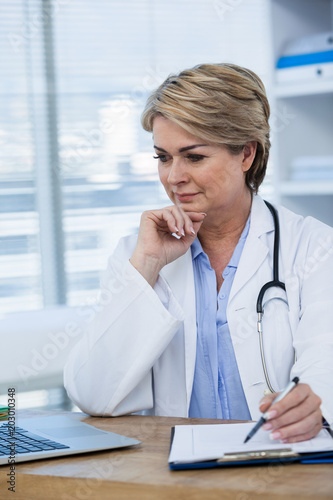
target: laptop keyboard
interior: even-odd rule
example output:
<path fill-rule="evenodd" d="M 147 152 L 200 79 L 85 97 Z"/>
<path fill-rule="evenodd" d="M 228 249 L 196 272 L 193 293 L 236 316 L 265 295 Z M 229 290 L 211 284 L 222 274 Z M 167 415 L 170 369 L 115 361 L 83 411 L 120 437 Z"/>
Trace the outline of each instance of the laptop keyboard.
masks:
<path fill-rule="evenodd" d="M 50 440 L 19 427 L 14 427 L 8 424 L 0 425 L 0 456 L 10 455 L 14 453 L 17 454 L 39 452 L 46 450 L 52 450 L 69 448 L 69 446 Z"/>

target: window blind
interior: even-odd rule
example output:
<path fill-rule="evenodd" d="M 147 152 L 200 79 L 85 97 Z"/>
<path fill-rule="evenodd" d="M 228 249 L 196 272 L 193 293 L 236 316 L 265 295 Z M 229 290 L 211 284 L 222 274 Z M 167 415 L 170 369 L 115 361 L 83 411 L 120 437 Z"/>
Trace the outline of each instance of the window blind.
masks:
<path fill-rule="evenodd" d="M 39 220 L 35 202 L 35 193 L 34 148 L 29 106 L 29 79 L 27 49 L 30 34 L 26 19 L 27 14 L 25 3 L 19 0 L 1 1 L 0 8 L 0 314 L 4 312 L 43 307 L 43 301 L 41 281 L 41 256 L 39 246 Z"/>
<path fill-rule="evenodd" d="M 29 173 L 31 182 L 37 182 L 38 171 L 34 169 L 34 160 L 48 138 L 42 134 L 31 134 L 32 123 L 28 111 L 28 89 L 35 93 L 39 79 L 53 78 L 56 91 L 53 105 L 48 108 L 49 120 L 56 122 L 57 159 L 55 168 L 61 189 L 61 213 L 56 210 L 48 216 L 60 219 L 64 234 L 64 269 L 66 276 L 66 301 L 71 305 L 86 303 L 96 297 L 101 270 L 105 267 L 107 258 L 121 236 L 137 230 L 142 210 L 168 203 L 157 177 L 156 165 L 152 159 L 152 144 L 150 135 L 140 129 L 140 115 L 147 95 L 171 73 L 204 62 L 231 62 L 249 67 L 258 73 L 267 84 L 270 64 L 268 18 L 268 1 L 214 0 L 208 2 L 204 0 L 52 0 L 52 10 L 45 9 L 46 0 L 2 0 L 0 23 L 14 33 L 22 34 L 22 24 L 31 28 L 31 36 L 25 37 L 17 56 L 5 58 L 8 42 L 3 30 L 0 45 L 1 92 L 8 96 L 8 89 L 20 88 L 21 110 L 25 118 L 19 122 L 21 128 L 25 122 L 25 134 L 17 134 L 2 164 L 14 164 L 9 174 L 17 189 L 20 169 L 25 168 Z M 54 57 L 54 76 L 40 73 L 36 77 L 36 65 L 28 61 L 37 45 L 47 43 L 40 35 L 40 15 L 44 5 L 44 15 L 51 20 Z M 27 302 L 28 295 L 11 295 L 10 286 L 1 292 L 6 295 L 2 304 L 8 308 L 41 307 L 41 298 Z M 30 295 L 41 293 L 40 274 L 41 259 L 35 251 L 34 287 L 30 286 Z M 24 245 L 20 239 L 6 247 L 3 239 L 4 258 L 14 251 L 24 263 L 21 251 Z M 32 209 L 29 224 L 35 223 L 35 243 L 38 248 L 38 215 Z M 27 154 L 22 155 L 22 160 L 14 159 L 22 149 L 17 146 L 24 136 Z M 28 200 L 11 198 L 12 203 L 27 206 Z M 0 131 L 8 128 L 8 115 L 0 126 Z M 3 217 L 7 220 L 11 212 L 4 206 Z M 42 46 L 42 50 L 47 52 L 50 47 Z M 50 252 L 48 260 L 56 259 Z M 23 50 L 28 44 L 30 51 Z"/>

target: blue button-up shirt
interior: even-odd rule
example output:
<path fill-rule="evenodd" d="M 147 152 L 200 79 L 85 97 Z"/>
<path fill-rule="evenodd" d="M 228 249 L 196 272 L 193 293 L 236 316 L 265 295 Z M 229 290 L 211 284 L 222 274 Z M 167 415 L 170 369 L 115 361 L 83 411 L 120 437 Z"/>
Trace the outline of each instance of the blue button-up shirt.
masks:
<path fill-rule="evenodd" d="M 230 292 L 236 271 L 249 229 L 250 220 L 249 218 L 228 265 L 222 275 L 224 280 L 218 295 L 215 272 L 211 267 L 208 257 L 204 252 L 198 239 L 194 241 L 191 247 L 194 273 L 196 301 L 197 345 L 196 362 L 192 394 L 189 412 L 189 417 L 236 419 L 250 420 L 251 418 L 240 377 L 228 325 L 226 311 Z"/>

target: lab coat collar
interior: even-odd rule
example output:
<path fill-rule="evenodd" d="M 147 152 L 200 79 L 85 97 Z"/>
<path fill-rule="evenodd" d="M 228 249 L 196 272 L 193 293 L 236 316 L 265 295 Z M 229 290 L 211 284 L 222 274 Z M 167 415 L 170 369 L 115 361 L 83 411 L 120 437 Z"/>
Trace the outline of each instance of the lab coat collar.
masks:
<path fill-rule="evenodd" d="M 271 214 L 267 206 L 262 198 L 258 194 L 253 196 L 251 211 L 251 222 L 249 234 L 258 237 L 262 236 L 262 235 L 274 230 L 274 222 Z"/>

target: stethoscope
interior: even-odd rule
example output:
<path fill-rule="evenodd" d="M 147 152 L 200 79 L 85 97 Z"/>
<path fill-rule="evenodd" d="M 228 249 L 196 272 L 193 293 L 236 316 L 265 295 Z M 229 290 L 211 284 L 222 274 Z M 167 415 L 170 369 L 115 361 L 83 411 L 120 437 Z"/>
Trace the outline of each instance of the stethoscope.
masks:
<path fill-rule="evenodd" d="M 262 317 L 264 313 L 264 307 L 270 300 L 277 299 L 281 300 L 288 305 L 287 301 L 280 297 L 274 297 L 263 304 L 263 299 L 266 292 L 269 288 L 278 287 L 285 291 L 286 289 L 285 284 L 279 280 L 279 256 L 280 230 L 278 214 L 276 210 L 269 202 L 265 201 L 265 202 L 271 213 L 273 218 L 275 228 L 273 258 L 273 280 L 266 283 L 261 289 L 258 295 L 256 308 L 258 317 L 257 324 L 257 328 L 259 336 L 260 351 L 263 369 L 267 385 L 271 393 L 275 392 L 270 382 L 264 354 L 263 338 Z"/>

